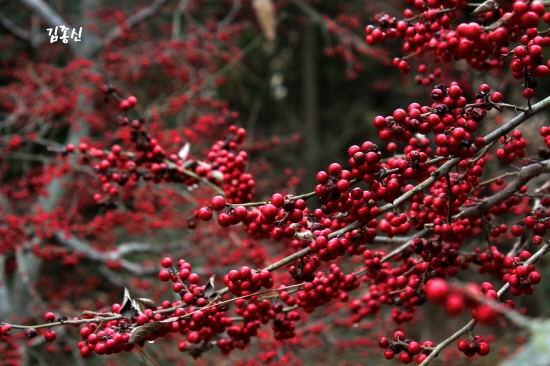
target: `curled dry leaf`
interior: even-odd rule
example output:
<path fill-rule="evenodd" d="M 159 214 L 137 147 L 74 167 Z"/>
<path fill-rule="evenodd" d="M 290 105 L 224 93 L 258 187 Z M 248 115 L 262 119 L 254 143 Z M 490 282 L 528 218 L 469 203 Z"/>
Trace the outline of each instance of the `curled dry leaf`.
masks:
<path fill-rule="evenodd" d="M 473 14 L 479 14 L 487 12 L 491 12 L 503 7 L 510 5 L 514 3 L 514 0 L 488 0 L 484 2 L 473 11 Z"/>
<path fill-rule="evenodd" d="M 273 41 L 276 37 L 276 21 L 275 8 L 273 2 L 270 0 L 253 0 L 252 4 L 257 18 L 260 26 L 264 35 L 268 41 Z"/>
<path fill-rule="evenodd" d="M 121 316 L 127 319 L 130 319 L 137 316 L 142 313 L 141 312 L 138 303 L 134 300 L 132 300 L 130 296 L 129 291 L 126 287 L 125 290 L 124 297 L 120 312 Z"/>
<path fill-rule="evenodd" d="M 185 144 L 180 150 L 178 154 L 178 156 L 180 159 L 185 161 L 189 153 L 190 149 L 190 144 L 191 143 L 187 142 Z"/>
<path fill-rule="evenodd" d="M 205 294 L 206 298 L 210 298 L 212 296 L 216 293 L 215 289 L 214 284 L 215 275 L 212 275 L 209 280 L 204 290 L 204 296 Z"/>
<path fill-rule="evenodd" d="M 138 327 L 132 330 L 128 343 L 138 343 L 146 339 L 150 334 L 164 326 L 165 324 L 180 320 L 178 317 L 171 317 L 161 321 L 148 323 Z"/>
<path fill-rule="evenodd" d="M 157 306 L 152 300 L 145 298 L 138 298 L 137 300 L 145 309 L 156 310 L 157 310 Z"/>
<path fill-rule="evenodd" d="M 223 178 L 223 173 L 217 170 L 211 170 L 210 173 L 211 177 L 221 182 L 223 182 L 224 176 Z"/>
<path fill-rule="evenodd" d="M 138 343 L 146 339 L 150 334 L 164 326 L 165 323 L 161 322 L 151 322 L 138 327 L 132 330 L 128 343 Z"/>

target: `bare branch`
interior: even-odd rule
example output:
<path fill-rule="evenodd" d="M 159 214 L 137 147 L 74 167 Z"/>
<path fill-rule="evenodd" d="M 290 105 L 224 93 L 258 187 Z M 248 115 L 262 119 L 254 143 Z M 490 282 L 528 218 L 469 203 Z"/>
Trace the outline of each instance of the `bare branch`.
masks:
<path fill-rule="evenodd" d="M 76 251 L 85 254 L 87 259 L 89 259 L 100 262 L 106 263 L 110 260 L 117 260 L 118 258 L 111 253 L 102 253 L 94 249 L 88 244 L 73 237 L 67 238 L 63 233 L 55 233 L 54 235 L 57 241 L 63 245 Z M 124 259 L 120 259 L 119 262 L 122 268 L 123 268 L 132 274 L 137 276 L 141 276 L 154 273 L 159 270 L 156 268 L 145 268 L 133 262 Z"/>
<path fill-rule="evenodd" d="M 63 25 L 67 26 L 69 23 L 65 20 L 46 3 L 42 0 L 20 0 L 25 6 L 39 15 L 48 26 L 54 27 Z"/>
<path fill-rule="evenodd" d="M 519 176 L 506 187 L 494 195 L 487 198 L 483 202 L 476 206 L 467 209 L 461 213 L 461 217 L 466 218 L 479 216 L 493 207 L 498 205 L 505 201 L 518 192 L 520 188 L 532 179 L 542 174 L 550 173 L 550 160 L 546 160 L 539 163 L 531 164 L 521 169 Z"/>
<path fill-rule="evenodd" d="M 30 39 L 30 32 L 22 28 L 21 28 L 14 23 L 2 13 L 0 13 L 0 25 L 1 25 L 12 33 L 16 36 L 27 41 L 31 40 Z"/>
<path fill-rule="evenodd" d="M 181 33 L 181 20 L 183 13 L 185 10 L 189 2 L 189 0 L 180 0 L 175 10 L 173 15 L 172 28 L 172 40 L 176 40 L 180 37 Z"/>

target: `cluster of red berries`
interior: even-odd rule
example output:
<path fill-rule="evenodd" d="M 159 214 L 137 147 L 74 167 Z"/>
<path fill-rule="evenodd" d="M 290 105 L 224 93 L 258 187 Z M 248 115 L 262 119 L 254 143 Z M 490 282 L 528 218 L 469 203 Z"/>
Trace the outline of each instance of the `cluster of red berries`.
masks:
<path fill-rule="evenodd" d="M 488 12 L 479 11 L 479 22 L 461 23 L 455 28 L 451 27 L 451 20 L 457 17 L 456 11 L 465 7 L 465 1 L 450 1 L 432 0 L 427 2 L 417 1 L 406 1 L 418 11 L 417 15 L 410 9 L 405 9 L 403 21 L 386 14 L 378 14 L 374 16 L 373 23 L 365 28 L 367 44 L 383 43 L 388 39 L 398 38 L 404 41 L 402 49 L 408 56 L 401 59 L 396 57 L 392 64 L 403 73 L 410 72 L 409 58 L 414 55 L 418 58 L 429 57 L 437 63 L 448 63 L 455 59 L 464 59 L 476 70 L 502 68 L 504 63 L 499 56 L 509 54 L 508 44 L 520 40 L 522 45 L 515 48 L 518 52 L 510 66 L 515 77 L 520 80 L 527 71 L 528 78 L 524 93 L 524 98 L 532 98 L 536 84 L 532 77 L 545 77 L 548 73 L 548 67 L 542 64 L 543 60 L 541 47 L 547 46 L 550 42 L 550 38 L 539 33 L 537 27 L 541 19 L 550 24 L 550 17 L 546 11 L 544 4 L 538 2 L 516 1 L 513 5 L 501 6 L 496 13 L 485 7 Z M 430 79 L 417 75 L 417 82 L 422 85 L 428 85 Z M 419 73 L 427 73 L 425 65 L 420 66 Z M 532 54 L 528 49 L 535 45 Z M 493 22 L 492 26 L 485 26 L 488 22 Z"/>
<path fill-rule="evenodd" d="M 516 157 L 520 159 L 525 157 L 526 154 L 524 150 L 527 144 L 525 140 L 522 137 L 522 132 L 518 130 L 514 130 L 510 137 L 506 136 L 501 137 L 499 141 L 503 144 L 503 148 L 497 149 L 495 153 L 496 157 L 509 163 L 513 162 Z"/>
<path fill-rule="evenodd" d="M 534 95 L 534 90 L 538 83 L 532 78 L 537 77 L 545 78 L 550 72 L 548 66 L 542 64 L 543 60 L 543 47 L 550 46 L 550 38 L 544 38 L 539 35 L 535 27 L 532 32 L 528 31 L 522 40 L 523 45 L 518 46 L 513 49 L 514 56 L 510 64 L 510 68 L 515 79 L 526 79 L 526 83 L 524 84 L 523 97 L 530 100 Z"/>
<path fill-rule="evenodd" d="M 550 128 L 546 126 L 544 126 L 539 129 L 539 134 L 544 138 L 544 142 L 547 147 L 550 148 Z"/>
<path fill-rule="evenodd" d="M 247 295 L 258 291 L 263 287 L 268 289 L 273 287 L 273 281 L 271 272 L 267 271 L 263 271 L 253 270 L 246 266 L 242 266 L 239 270 L 230 270 L 227 275 L 223 279 L 224 283 L 232 293 L 238 296 Z"/>
<path fill-rule="evenodd" d="M 537 236 L 541 236 L 545 235 L 546 231 L 550 229 L 550 220 L 542 219 L 537 218 L 537 216 L 530 216 L 532 215 L 526 217 L 517 224 L 512 226 L 511 230 L 511 234 L 517 237 L 521 236 L 524 232 L 524 227 L 528 228 L 533 230 L 533 231 Z"/>
<path fill-rule="evenodd" d="M 317 308 L 330 302 L 335 298 L 342 302 L 347 302 L 349 298 L 347 293 L 359 287 L 360 282 L 355 273 L 345 275 L 337 265 L 331 264 L 330 269 L 330 273 L 326 274 L 319 272 L 315 273 L 304 285 L 302 289 L 298 290 L 294 297 L 288 291 L 280 291 L 279 297 L 286 305 L 291 306 L 299 305 L 305 312 L 310 313 Z"/>
<path fill-rule="evenodd" d="M 401 109 L 395 110 L 392 116 L 385 117 L 379 116 L 374 119 L 374 125 L 379 131 L 380 138 L 387 141 L 393 138 L 398 141 L 409 141 L 413 133 L 429 134 L 431 132 L 435 133 L 434 141 L 437 146 L 436 154 L 440 156 L 453 156 L 471 157 L 475 152 L 472 143 L 478 148 L 485 146 L 483 138 L 474 139 L 471 134 L 478 130 L 478 124 L 486 116 L 486 110 L 483 106 L 486 101 L 490 87 L 484 83 L 481 87 L 475 106 L 467 108 L 467 100 L 462 96 L 463 91 L 455 82 L 448 87 L 441 84 L 436 85 L 431 94 L 435 102 L 429 107 L 414 103 L 408 106 L 408 111 Z"/>
<path fill-rule="evenodd" d="M 127 114 L 128 110 L 137 105 L 137 98 L 131 96 L 120 102 L 120 108 L 126 113 L 118 118 L 119 126 L 129 126 L 129 139 L 134 151 L 125 151 L 121 145 L 115 144 L 108 150 L 94 148 L 83 142 L 76 147 L 72 144 L 68 144 L 62 152 L 63 154 L 79 152 L 78 161 L 84 165 L 96 160 L 92 165 L 97 172 L 100 181 L 102 192 L 94 194 L 94 200 L 108 207 L 117 206 L 113 199 L 119 195 L 119 186 L 125 186 L 129 180 L 134 184 L 141 178 L 146 181 L 161 182 L 176 182 L 191 186 L 200 183 L 199 178 L 203 178 L 222 187 L 230 202 L 234 203 L 250 201 L 254 192 L 255 183 L 251 175 L 245 172 L 248 156 L 244 151 L 235 152 L 238 145 L 242 143 L 246 135 L 246 131 L 234 125 L 229 126 L 227 139 L 216 142 L 211 148 L 205 161 L 191 160 L 187 155 L 181 156 L 175 152 L 171 153 L 163 148 L 160 141 L 152 137 L 144 128 L 145 120 L 141 118 L 130 120 Z"/>
<path fill-rule="evenodd" d="M 393 335 L 393 341 L 392 341 L 385 337 L 380 338 L 379 342 L 379 346 L 384 349 L 384 357 L 389 360 L 393 359 L 397 354 L 402 363 L 408 364 L 412 362 L 415 355 L 417 364 L 419 364 L 423 362 L 431 352 L 436 345 L 430 341 L 426 341 L 421 344 L 415 341 L 407 339 L 402 331 L 396 331 Z"/>
<path fill-rule="evenodd" d="M 485 342 L 481 336 L 477 335 L 467 340 L 459 340 L 457 343 L 457 349 L 464 353 L 465 356 L 469 357 L 473 356 L 477 354 L 481 356 L 487 356 L 490 352 L 490 347 L 489 343 Z"/>
<path fill-rule="evenodd" d="M 522 294 L 531 295 L 534 291 L 534 285 L 539 284 L 542 279 L 541 274 L 535 270 L 535 264 L 525 265 L 523 264 L 531 257 L 531 253 L 527 251 L 521 251 L 518 256 L 505 258 L 504 263 L 509 272 L 503 276 L 503 281 L 510 284 L 510 293 L 515 296 L 518 296 Z"/>

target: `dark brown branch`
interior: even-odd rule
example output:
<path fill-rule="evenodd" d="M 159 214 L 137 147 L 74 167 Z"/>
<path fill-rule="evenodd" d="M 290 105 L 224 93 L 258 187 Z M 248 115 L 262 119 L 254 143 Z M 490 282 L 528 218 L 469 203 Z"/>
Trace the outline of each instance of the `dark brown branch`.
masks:
<path fill-rule="evenodd" d="M 542 174 L 550 173 L 550 160 L 546 160 L 539 163 L 535 163 L 522 168 L 518 177 L 505 188 L 497 193 L 485 199 L 483 202 L 476 206 L 467 209 L 461 213 L 460 217 L 465 218 L 478 217 L 487 211 L 505 201 L 518 192 L 520 188 L 532 179 Z"/>
<path fill-rule="evenodd" d="M 0 25 L 2 26 L 19 38 L 24 39 L 22 40 L 30 41 L 30 32 L 22 28 L 21 28 L 14 23 L 2 13 L 0 13 Z"/>

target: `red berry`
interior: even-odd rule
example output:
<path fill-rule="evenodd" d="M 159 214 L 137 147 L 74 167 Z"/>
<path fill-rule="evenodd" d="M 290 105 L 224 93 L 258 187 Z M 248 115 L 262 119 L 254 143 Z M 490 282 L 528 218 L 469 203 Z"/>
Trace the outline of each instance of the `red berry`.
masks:
<path fill-rule="evenodd" d="M 491 96 L 491 101 L 494 103 L 498 103 L 502 102 L 503 98 L 502 94 L 498 92 L 494 92 Z"/>
<path fill-rule="evenodd" d="M 526 218 L 525 216 L 524 222 L 525 226 L 529 228 L 534 228 L 537 223 L 537 219 L 532 216 L 527 216 Z"/>
<path fill-rule="evenodd" d="M 160 271 L 159 272 L 158 277 L 160 281 L 165 282 L 169 281 L 171 278 L 171 274 L 166 270 L 162 270 Z"/>
<path fill-rule="evenodd" d="M 479 345 L 479 350 L 476 352 L 481 356 L 485 356 L 489 354 L 490 350 L 490 346 L 488 343 L 484 342 L 480 342 Z"/>
<path fill-rule="evenodd" d="M 411 341 L 408 346 L 408 350 L 410 354 L 415 355 L 421 352 L 421 348 L 419 343 L 417 342 Z"/>
<path fill-rule="evenodd" d="M 427 282 L 425 288 L 427 299 L 432 302 L 437 303 L 443 303 L 446 299 L 450 291 L 450 285 L 442 279 L 436 278 L 437 279 L 432 279 Z"/>
<path fill-rule="evenodd" d="M 55 314 L 51 312 L 47 312 L 44 316 L 44 320 L 48 322 L 52 322 L 55 321 L 56 317 L 56 315 Z"/>
<path fill-rule="evenodd" d="M 413 356 L 410 354 L 406 352 L 401 352 L 399 355 L 399 359 L 402 363 L 407 364 L 411 363 L 413 359 Z"/>
<path fill-rule="evenodd" d="M 44 338 L 47 342 L 51 342 L 55 341 L 57 334 L 56 336 L 56 332 L 52 331 L 48 331 L 44 334 Z"/>
<path fill-rule="evenodd" d="M 214 211 L 219 211 L 223 210 L 226 206 L 226 201 L 224 197 L 220 196 L 216 196 L 211 199 L 210 206 Z"/>
<path fill-rule="evenodd" d="M 393 337 L 394 341 L 403 340 L 405 339 L 404 334 L 402 331 L 396 331 L 395 333 L 394 331 Z"/>
<path fill-rule="evenodd" d="M 518 237 L 522 235 L 524 230 L 523 231 L 523 227 L 519 225 L 513 225 L 511 229 L 511 234 L 516 237 Z"/>
<path fill-rule="evenodd" d="M 539 272 L 534 271 L 529 273 L 529 278 L 531 281 L 531 283 L 535 285 L 536 284 L 540 283 L 542 278 Z"/>
<path fill-rule="evenodd" d="M 198 212 L 198 217 L 203 221 L 208 221 L 212 219 L 213 215 L 212 211 L 206 208 L 202 207 Z"/>
<path fill-rule="evenodd" d="M 390 350 L 386 350 L 385 352 L 384 350 L 384 357 L 388 360 L 390 360 L 394 358 L 395 354 L 394 352 Z"/>
<path fill-rule="evenodd" d="M 472 312 L 473 317 L 481 324 L 484 325 L 490 325 L 494 323 L 498 318 L 499 317 L 499 313 L 494 309 L 488 305 L 483 304 L 480 306 Z"/>
<path fill-rule="evenodd" d="M 168 257 L 161 259 L 161 266 L 164 268 L 170 268 L 172 265 L 172 259 Z"/>

